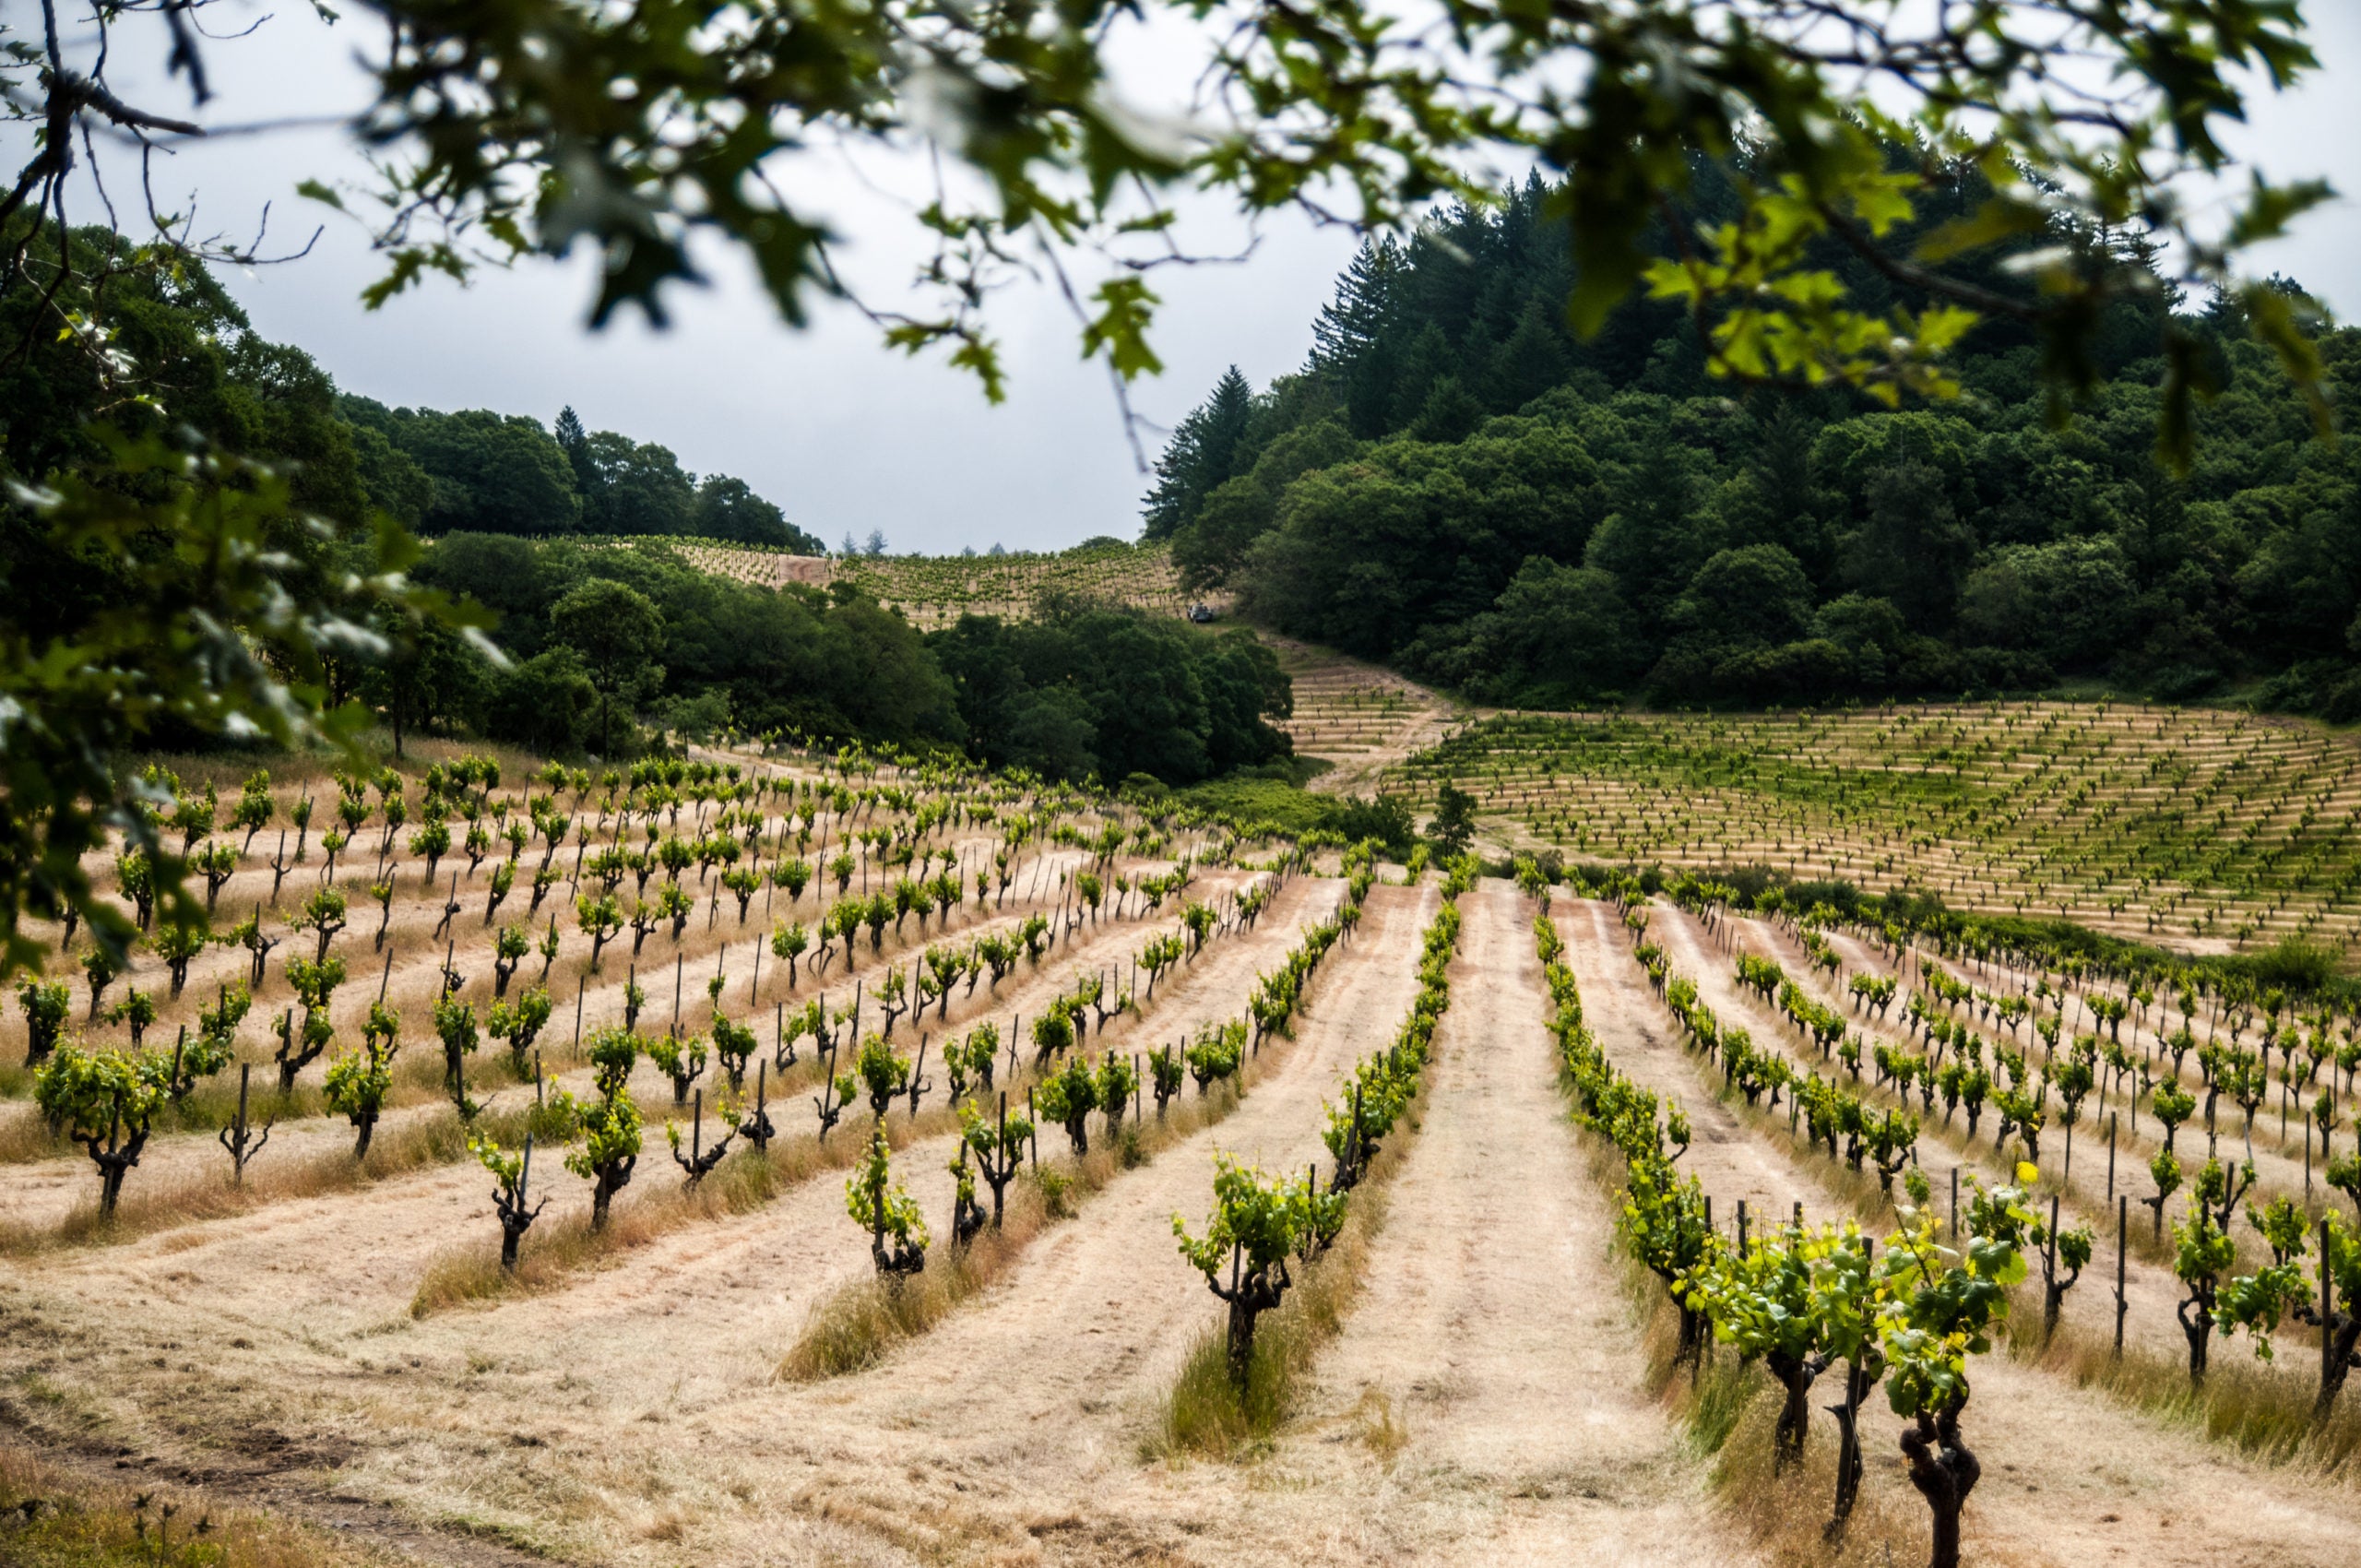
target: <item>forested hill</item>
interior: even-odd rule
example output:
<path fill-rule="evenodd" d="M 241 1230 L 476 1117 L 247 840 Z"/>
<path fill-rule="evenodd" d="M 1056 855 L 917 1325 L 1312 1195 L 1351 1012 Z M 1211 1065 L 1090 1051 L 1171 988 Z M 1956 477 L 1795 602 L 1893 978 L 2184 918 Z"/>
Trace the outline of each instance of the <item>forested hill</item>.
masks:
<path fill-rule="evenodd" d="M 191 262 L 151 278 L 132 262 L 133 246 L 100 228 L 78 231 L 74 243 L 89 256 L 116 255 L 116 274 L 94 316 L 136 376 L 101 374 L 55 332 L 42 290 L 25 286 L 19 270 L 0 290 L 0 327 L 27 347 L 0 365 L 0 476 L 33 483 L 102 457 L 101 424 L 136 437 L 176 427 L 281 469 L 296 505 L 349 527 L 380 510 L 420 533 L 498 532 L 523 536 L 677 535 L 718 538 L 818 554 L 821 544 L 738 478 L 686 472 L 669 449 L 609 431 L 588 432 L 567 408 L 549 426 L 528 415 L 394 408 L 344 392 L 303 347 L 267 340 L 206 267 Z M 0 508 L 0 533 L 22 523 Z"/>
<path fill-rule="evenodd" d="M 0 333 L 23 350 L 0 361 L 0 588 L 6 633 L 60 671 L 78 663 L 95 616 L 136 613 L 142 572 L 184 570 L 168 529 L 144 531 L 128 565 L 27 503 L 37 488 L 68 481 L 132 489 L 148 482 L 109 443 L 128 440 L 136 463 L 175 461 L 203 446 L 264 466 L 291 503 L 263 535 L 301 587 L 377 572 L 373 527 L 380 513 L 429 535 L 407 576 L 484 613 L 505 661 L 491 661 L 456 628 L 395 606 L 357 611 L 368 632 L 330 641 L 316 672 L 329 707 L 355 700 L 401 737 L 426 731 L 513 742 L 560 758 L 631 756 L 658 741 L 772 731 L 914 748 L 963 747 L 976 757 L 1065 779 L 1118 782 L 1137 772 L 1180 788 L 1244 767 L 1286 768 L 1290 688 L 1272 652 L 1241 629 L 1204 636 L 1172 615 L 1122 608 L 1122 584 L 1086 568 L 1027 587 L 1055 588 L 1026 624 L 963 619 L 928 636 L 873 597 L 893 568 L 872 560 L 857 580 L 759 586 L 700 569 L 707 552 L 673 549 L 666 536 L 737 540 L 818 554 L 821 545 L 736 479 L 687 474 L 665 448 L 558 419 L 393 408 L 344 393 L 303 348 L 265 339 L 204 266 L 132 267 L 129 242 L 92 229 L 74 236 L 82 254 L 122 261 L 86 326 L 112 347 L 110 360 L 58 334 L 42 270 L 26 266 L 0 281 Z M 149 742 L 169 750 L 218 743 L 168 715 L 149 719 Z M 279 659 L 275 624 L 249 633 L 267 659 Z"/>
<path fill-rule="evenodd" d="M 1147 538 L 1169 538 L 1192 587 L 1228 586 L 1262 622 L 1506 705 L 1558 706 L 1605 699 L 1749 703 L 2041 687 L 2085 679 L 2174 699 L 2236 692 L 2267 706 L 2361 719 L 2361 446 L 2314 440 L 2311 412 L 2235 310 L 2174 316 L 2170 290 L 2121 303 L 2093 328 L 2092 350 L 2108 380 L 2058 422 L 2030 340 L 2001 321 L 1978 326 L 1964 345 L 1958 399 L 1888 411 L 1849 393 L 1739 392 L 1708 374 L 1694 323 L 1672 304 L 1634 303 L 1587 342 L 1565 329 L 1569 245 L 1535 180 L 1489 211 L 1457 209 L 1405 243 L 1365 245 L 1319 317 L 1310 362 L 1257 394 L 1233 370 L 1176 432 L 1145 506 Z M 2192 333 L 2221 395 L 2200 405 L 2196 465 L 2177 479 L 2155 459 L 2164 327 Z M 2334 403 L 2350 408 L 2361 381 L 2361 333 L 2316 327 Z M 1896 298 L 1879 271 L 1850 258 L 1835 267 L 1857 299 Z"/>
<path fill-rule="evenodd" d="M 687 472 L 669 448 L 609 431 L 588 432 L 569 406 L 548 429 L 533 418 L 477 410 L 449 413 L 425 409 L 390 409 L 372 399 L 347 395 L 336 406 L 370 448 L 383 450 L 391 470 L 384 481 L 372 476 L 373 499 L 407 523 L 431 533 L 481 532 L 531 536 L 596 535 L 683 536 L 730 540 L 812 554 L 825 552 L 819 540 L 789 521 L 780 508 L 732 476 Z"/>

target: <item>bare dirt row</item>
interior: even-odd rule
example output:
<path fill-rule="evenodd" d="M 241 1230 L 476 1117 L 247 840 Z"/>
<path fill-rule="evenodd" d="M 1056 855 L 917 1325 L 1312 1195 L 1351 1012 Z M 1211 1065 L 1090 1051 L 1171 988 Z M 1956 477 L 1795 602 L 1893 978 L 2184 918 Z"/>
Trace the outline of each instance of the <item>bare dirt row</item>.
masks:
<path fill-rule="evenodd" d="M 2142 1413 L 1999 1352 L 1977 1360 L 1973 1370 L 1974 1396 L 1963 1423 L 1984 1465 L 1985 1481 L 1969 1504 L 1965 1530 L 1999 1561 L 2032 1563 L 2332 1564 L 2348 1562 L 2361 1520 L 2361 1502 L 2346 1485 L 2241 1455 L 2188 1426 Z M 1824 1182 L 1826 1163 L 1711 1107 L 1719 1077 L 1680 1044 L 1641 975 L 1611 907 L 1586 903 L 1568 909 L 1560 921 L 1592 1024 L 1619 1066 L 1645 1086 L 1679 1098 L 1700 1132 L 1683 1163 L 1715 1195 L 1754 1194 L 1777 1214 L 1801 1201 L 1809 1218 L 1845 1214 Z M 1864 1444 L 1870 1465 L 1866 1489 L 1902 1496 L 1905 1514 L 1919 1512 L 1899 1459 L 1899 1422 L 1875 1399 L 1865 1412 Z M 1676 972 L 1691 974 L 1715 1010 L 1745 1020 L 1735 997 L 1706 983 L 1715 954 L 1689 936 L 1667 944 Z M 1895 1561 L 1911 1562 L 1923 1541 L 1895 1540 Z M 1660 907 L 1656 921 L 1681 932 L 1688 929 Z"/>
<path fill-rule="evenodd" d="M 1050 1227 L 996 1285 L 863 1373 L 803 1386 L 772 1376 L 813 1301 L 868 1269 L 866 1237 L 845 1217 L 842 1178 L 823 1174 L 752 1213 L 671 1231 L 546 1293 L 413 1320 L 406 1309 L 421 1267 L 456 1236 L 491 1234 L 487 1180 L 469 1165 L 104 1247 L 0 1264 L 0 1424 L 243 1489 L 275 1487 L 466 1541 L 509 1542 L 560 1560 L 623 1563 L 1750 1563 L 1773 1560 L 1717 1503 L 1706 1462 L 1649 1383 L 1643 1336 L 1613 1240 L 1614 1192 L 1560 1094 L 1528 900 L 1494 880 L 1462 897 L 1465 926 L 1420 1123 L 1390 1185 L 1362 1295 L 1315 1367 L 1306 1408 L 1268 1449 L 1236 1464 L 1154 1460 L 1145 1451 L 1165 1390 L 1217 1304 L 1172 1244 L 1172 1217 L 1202 1221 L 1217 1148 L 1282 1170 L 1321 1160 L 1321 1105 L 1355 1058 L 1388 1043 L 1418 988 L 1413 966 L 1436 893 L 1383 885 L 1314 981 L 1292 1039 L 1228 1118 L 1114 1179 L 1071 1218 Z M 2017 1564 L 2349 1564 L 2361 1503 L 2347 1484 L 2255 1460 L 2000 1352 L 1977 1360 L 1966 1426 L 1986 1467 L 1966 1522 L 1976 1561 Z M 1609 905 L 1560 901 L 1556 911 L 1593 1028 L 1622 1071 L 1686 1108 L 1696 1135 L 1684 1160 L 1726 1214 L 1843 1213 L 1823 1159 L 1716 1095 L 1720 1075 L 1679 1042 Z M 1339 885 L 1292 879 L 1255 931 L 1220 940 L 1089 1049 L 1143 1047 L 1230 1013 Z M 1865 1527 L 1889 1531 L 1892 1562 L 1920 1561 L 1924 1514 L 1901 1471 L 1894 1419 L 1871 1401 Z M 1660 909 L 1653 931 L 1718 1011 L 1772 1044 L 1792 1037 L 1728 980 L 1728 956 L 1685 918 Z M 1145 928 L 1092 930 L 1009 985 L 994 1010 L 1027 1003 Z M 899 1150 L 895 1170 L 938 1223 L 950 1206 L 946 1138 Z M 2087 1280 L 2069 1311 L 2091 1311 L 2105 1292 Z"/>

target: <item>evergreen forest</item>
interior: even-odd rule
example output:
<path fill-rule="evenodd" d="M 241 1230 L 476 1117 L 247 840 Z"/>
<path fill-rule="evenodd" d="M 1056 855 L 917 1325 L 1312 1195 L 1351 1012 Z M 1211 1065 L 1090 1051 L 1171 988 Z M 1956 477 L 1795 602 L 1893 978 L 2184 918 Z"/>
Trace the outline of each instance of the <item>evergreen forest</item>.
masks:
<path fill-rule="evenodd" d="M 1956 358 L 1957 398 L 1884 405 L 1858 392 L 1740 386 L 1709 374 L 1697 319 L 1672 303 L 1637 299 L 1585 339 L 1564 324 L 1572 263 L 1552 189 L 1536 177 L 1489 208 L 1458 207 L 1406 239 L 1364 244 L 1319 315 L 1308 362 L 1257 392 L 1233 369 L 1174 433 L 1145 505 L 1145 537 L 1168 540 L 1193 588 L 1231 590 L 1252 618 L 1496 704 L 1548 707 L 1611 701 L 1741 706 L 1969 692 L 2119 689 L 2171 700 L 2227 697 L 2349 721 L 2361 713 L 2361 448 L 2333 441 L 2238 306 L 2180 300 L 2165 284 L 2112 303 L 2087 334 L 2105 381 L 2078 397 L 2058 393 L 2034 336 L 1996 316 L 1972 330 Z M 2331 327 L 2297 284 L 2280 279 L 2322 363 L 2330 412 L 2349 413 L 2361 378 L 2361 332 Z M 2193 461 L 2180 471 L 2157 456 L 2167 367 L 2159 341 L 2177 339 L 2199 393 Z M 1864 302 L 1912 303 L 1908 290 L 1855 256 L 1826 260 Z M 1949 205 L 1925 202 L 1904 242 L 1974 205 L 1965 179 Z M 1981 275 L 1997 291 L 2011 288 L 2004 246 Z M 1713 184 L 1701 172 L 1698 211 L 1714 220 Z"/>

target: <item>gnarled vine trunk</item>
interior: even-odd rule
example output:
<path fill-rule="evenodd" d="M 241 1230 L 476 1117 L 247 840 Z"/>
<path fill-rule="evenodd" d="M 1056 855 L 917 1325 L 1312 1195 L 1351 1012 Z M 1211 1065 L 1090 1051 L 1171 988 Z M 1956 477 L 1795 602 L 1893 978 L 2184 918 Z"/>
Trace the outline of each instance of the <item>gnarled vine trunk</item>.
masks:
<path fill-rule="evenodd" d="M 1878 1377 L 1857 1360 L 1847 1360 L 1843 1401 L 1827 1408 L 1839 1426 L 1839 1441 L 1833 1512 L 1824 1533 L 1832 1541 L 1843 1534 L 1857 1502 L 1864 1467 L 1858 1435 L 1857 1414 Z"/>
<path fill-rule="evenodd" d="M 1929 1568 L 1958 1568 L 1960 1558 L 1960 1523 L 1964 1504 L 1980 1479 L 1980 1464 L 1958 1435 L 1958 1417 L 1964 1399 L 1932 1415 L 1922 1411 L 1900 1440 L 1913 1485 L 1927 1501 L 1932 1515 Z"/>
<path fill-rule="evenodd" d="M 1774 1431 L 1774 1474 L 1802 1460 L 1808 1433 L 1809 1389 L 1826 1364 L 1817 1356 L 1797 1357 L 1775 1350 L 1766 1353 L 1765 1363 L 1783 1386 L 1786 1397 Z"/>

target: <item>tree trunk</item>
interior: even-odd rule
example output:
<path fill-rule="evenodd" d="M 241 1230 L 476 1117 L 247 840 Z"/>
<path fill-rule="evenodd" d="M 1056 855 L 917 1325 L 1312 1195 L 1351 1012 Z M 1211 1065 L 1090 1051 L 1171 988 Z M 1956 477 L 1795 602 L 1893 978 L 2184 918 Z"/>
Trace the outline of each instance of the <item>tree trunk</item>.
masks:
<path fill-rule="evenodd" d="M 1785 1388 L 1785 1401 L 1774 1430 L 1774 1474 L 1801 1460 L 1806 1444 L 1809 1408 L 1808 1395 L 1818 1372 L 1806 1360 L 1774 1351 L 1765 1357 L 1766 1364 Z"/>
<path fill-rule="evenodd" d="M 1843 1402 L 1828 1408 L 1839 1426 L 1840 1444 L 1836 1468 L 1834 1507 L 1824 1535 L 1832 1540 L 1841 1536 L 1856 1503 L 1864 1466 L 1858 1441 L 1857 1413 L 1869 1392 L 1869 1381 L 1864 1370 L 1856 1361 L 1847 1360 Z"/>
<path fill-rule="evenodd" d="M 1258 1308 L 1241 1299 L 1229 1302 L 1228 1331 L 1228 1357 L 1229 1374 L 1234 1387 L 1242 1396 L 1248 1388 Z"/>
<path fill-rule="evenodd" d="M 354 1157 L 357 1163 L 365 1160 L 371 1146 L 376 1117 L 373 1114 L 360 1119 Z"/>
<path fill-rule="evenodd" d="M 1960 1520 L 1964 1503 L 1980 1479 L 1980 1464 L 1958 1436 L 1956 1407 L 1934 1418 L 1921 1412 L 1915 1429 L 1905 1431 L 1900 1442 L 1907 1460 L 1911 1482 L 1927 1501 L 1932 1515 L 1929 1568 L 1957 1568 L 1960 1561 Z"/>
<path fill-rule="evenodd" d="M 594 1190 L 592 1226 L 593 1230 L 602 1230 L 608 1222 L 612 1197 L 629 1181 L 630 1168 L 627 1164 L 619 1170 L 610 1169 L 599 1171 Z"/>
<path fill-rule="evenodd" d="M 1679 1311 L 1679 1330 L 1675 1364 L 1701 1364 L 1707 1336 L 1706 1319 L 1703 1313 L 1692 1310 L 1684 1303 L 1675 1301 Z"/>

